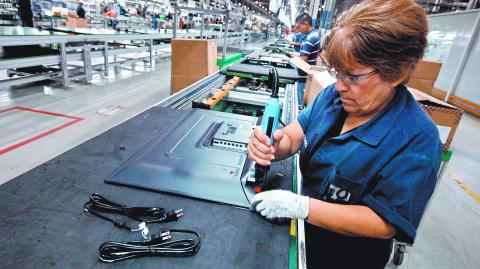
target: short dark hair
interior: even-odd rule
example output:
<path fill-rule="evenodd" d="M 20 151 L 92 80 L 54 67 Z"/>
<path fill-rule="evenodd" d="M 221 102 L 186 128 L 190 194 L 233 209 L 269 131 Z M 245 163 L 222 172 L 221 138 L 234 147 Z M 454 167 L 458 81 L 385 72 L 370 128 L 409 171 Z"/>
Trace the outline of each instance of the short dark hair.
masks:
<path fill-rule="evenodd" d="M 312 20 L 311 16 L 307 13 L 303 13 L 303 14 L 298 15 L 295 20 L 295 22 L 296 24 L 307 23 L 310 25 L 312 25 Z"/>
<path fill-rule="evenodd" d="M 341 15 L 331 33 L 331 40 L 327 50 L 327 62 L 334 68 L 343 72 L 348 71 L 355 63 L 376 68 L 385 81 L 394 81 L 406 75 L 405 82 L 410 76 L 418 60 L 422 58 L 427 44 L 428 24 L 426 14 L 422 7 L 410 0 L 387 1 L 381 0 L 365 0 L 353 6 Z"/>

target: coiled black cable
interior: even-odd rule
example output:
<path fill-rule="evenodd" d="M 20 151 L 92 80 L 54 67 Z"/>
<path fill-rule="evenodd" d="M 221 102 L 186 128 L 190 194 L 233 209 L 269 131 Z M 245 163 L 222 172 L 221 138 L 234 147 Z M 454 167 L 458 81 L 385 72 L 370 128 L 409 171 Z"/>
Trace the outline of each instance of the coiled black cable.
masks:
<path fill-rule="evenodd" d="M 183 215 L 182 209 L 168 211 L 161 207 L 131 207 L 117 203 L 107 199 L 101 195 L 97 193 L 93 193 L 90 197 L 89 201 L 83 206 L 86 211 L 95 211 L 97 214 L 99 210 L 102 211 L 112 213 L 121 214 L 135 220 L 140 222 L 151 223 L 162 223 L 179 220 L 177 219 Z"/>
<path fill-rule="evenodd" d="M 151 240 L 147 241 L 143 241 L 119 242 L 111 241 L 103 243 L 99 248 L 99 260 L 103 262 L 111 263 L 130 259 L 151 256 L 173 256 L 178 257 L 195 255 L 198 251 L 200 247 L 200 235 L 194 231 L 175 229 L 165 230 L 152 235 Z M 175 240 L 170 240 L 174 236 L 184 236 L 188 234 L 194 235 L 195 238 L 186 238 Z"/>
<path fill-rule="evenodd" d="M 129 207 L 109 200 L 97 193 L 93 193 L 90 197 L 89 201 L 84 204 L 84 210 L 98 217 L 111 222 L 116 226 L 123 229 L 133 232 L 141 231 L 143 237 L 147 239 L 149 238 L 149 230 L 146 223 L 164 223 L 178 220 L 183 214 L 182 208 L 175 211 L 172 210 L 168 211 L 160 207 Z M 121 214 L 125 216 L 117 217 L 113 217 L 109 214 L 105 214 L 108 213 Z M 141 223 L 133 223 L 129 218 L 130 218 Z"/>

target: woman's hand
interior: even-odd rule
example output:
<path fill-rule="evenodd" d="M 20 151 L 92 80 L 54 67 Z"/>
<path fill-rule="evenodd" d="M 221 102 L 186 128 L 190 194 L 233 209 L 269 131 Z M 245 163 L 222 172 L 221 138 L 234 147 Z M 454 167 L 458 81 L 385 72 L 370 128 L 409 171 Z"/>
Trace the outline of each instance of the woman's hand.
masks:
<path fill-rule="evenodd" d="M 287 158 L 299 150 L 304 137 L 304 134 L 302 128 L 296 119 L 292 123 L 281 129 L 273 132 L 274 144 L 270 147 L 270 139 L 262 132 L 262 128 L 258 126 L 251 135 L 247 148 L 249 159 L 254 161 L 263 166 L 270 165 L 272 160 L 281 160 Z"/>
<path fill-rule="evenodd" d="M 274 219 L 281 220 L 285 218 L 296 219 L 306 219 L 309 213 L 309 197 L 300 195 L 284 190 L 272 190 L 270 191 L 262 192 L 255 195 L 251 203 L 250 211 L 256 211 L 268 219 Z"/>
<path fill-rule="evenodd" d="M 284 136 L 284 134 L 282 130 L 275 131 L 273 136 L 274 140 L 273 146 L 270 146 L 270 138 L 263 133 L 261 126 L 257 126 L 250 138 L 247 149 L 248 149 L 248 157 L 260 165 L 265 166 L 270 165 L 271 161 L 275 159 L 275 153 L 278 149 L 280 142 Z"/>

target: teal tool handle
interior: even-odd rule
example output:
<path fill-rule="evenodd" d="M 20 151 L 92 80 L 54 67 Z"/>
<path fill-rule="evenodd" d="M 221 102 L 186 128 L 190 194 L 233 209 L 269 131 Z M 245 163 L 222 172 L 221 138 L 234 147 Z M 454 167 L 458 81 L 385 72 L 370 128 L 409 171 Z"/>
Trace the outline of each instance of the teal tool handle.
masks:
<path fill-rule="evenodd" d="M 265 109 L 262 121 L 262 129 L 263 133 L 270 137 L 270 145 L 273 145 L 274 141 L 273 140 L 273 134 L 274 132 L 277 128 L 279 123 L 279 119 L 281 111 L 279 99 L 277 98 L 270 98 L 265 107 Z"/>

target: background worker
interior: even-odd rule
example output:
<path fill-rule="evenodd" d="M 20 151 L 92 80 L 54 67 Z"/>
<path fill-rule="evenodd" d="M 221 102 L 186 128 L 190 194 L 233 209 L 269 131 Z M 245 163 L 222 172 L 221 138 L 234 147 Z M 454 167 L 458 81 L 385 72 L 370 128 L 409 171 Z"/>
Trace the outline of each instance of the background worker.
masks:
<path fill-rule="evenodd" d="M 86 13 L 84 8 L 83 7 L 83 3 L 80 1 L 77 2 L 76 12 L 78 17 L 81 18 L 85 18 L 85 13 Z"/>
<path fill-rule="evenodd" d="M 117 13 L 116 12 L 113 8 L 109 7 L 107 7 L 107 9 L 105 13 L 103 14 L 107 17 L 111 19 L 111 24 L 113 29 L 116 30 L 117 28 L 118 22 L 115 18 L 117 17 Z"/>
<path fill-rule="evenodd" d="M 296 29 L 295 29 L 293 41 L 291 40 L 288 41 L 289 44 L 293 45 L 294 49 L 294 52 L 297 54 L 299 54 L 302 43 L 305 38 L 305 36 Z"/>
<path fill-rule="evenodd" d="M 316 99 L 313 104 L 304 109 L 293 123 L 274 133 L 274 146 L 270 148 L 269 139 L 258 127 L 253 133 L 248 144 L 249 158 L 262 165 L 267 165 L 274 160 L 281 160 L 300 151 L 300 168 L 302 175 L 302 194 L 298 195 L 288 191 L 275 190 L 259 193 L 253 199 L 251 208 L 269 219 L 282 218 L 296 218 L 305 220 L 306 255 L 308 268 L 384 268 L 390 256 L 393 238 L 408 243 L 413 243 L 417 229 L 435 186 L 440 163 L 442 146 L 436 126 L 418 104 L 405 86 L 416 64 L 423 56 L 427 41 L 428 26 L 426 14 L 420 6 L 408 0 L 365 0 L 355 5 L 341 16 L 331 33 L 331 39 L 326 54 L 332 75 L 336 76 L 337 82 L 327 87 Z"/>
<path fill-rule="evenodd" d="M 158 26 L 157 14 L 153 11 L 147 11 L 147 14 L 149 14 L 151 18 L 151 26 L 153 30 L 157 30 Z"/>
<path fill-rule="evenodd" d="M 295 56 L 306 62 L 311 65 L 315 65 L 317 60 L 320 49 L 320 36 L 318 32 L 314 29 L 312 25 L 312 21 L 311 17 L 306 12 L 296 17 L 295 24 L 295 28 L 297 33 L 301 33 L 304 37 L 300 47 L 299 54 Z M 303 98 L 305 86 L 306 85 L 307 73 L 299 69 L 298 68 L 299 79 L 297 83 L 297 93 L 299 108 L 303 110 Z"/>

